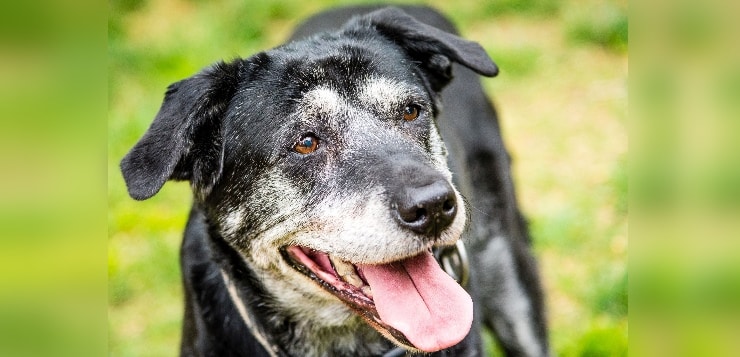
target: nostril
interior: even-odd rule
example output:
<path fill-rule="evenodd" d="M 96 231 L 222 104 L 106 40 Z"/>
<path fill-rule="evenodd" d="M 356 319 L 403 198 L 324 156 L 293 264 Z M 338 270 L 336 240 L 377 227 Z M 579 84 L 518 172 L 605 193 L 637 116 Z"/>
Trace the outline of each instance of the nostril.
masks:
<path fill-rule="evenodd" d="M 418 208 L 415 213 L 415 216 L 411 222 L 414 222 L 422 220 L 427 216 L 427 210 L 424 208 Z"/>
<path fill-rule="evenodd" d="M 451 197 L 444 201 L 443 206 L 442 204 L 442 209 L 444 213 L 448 214 L 455 209 L 455 202 L 454 197 Z"/>
<path fill-rule="evenodd" d="M 397 210 L 399 217 L 402 221 L 406 223 L 413 224 L 422 221 L 427 217 L 428 213 L 427 209 L 422 206 L 413 206 L 409 207 L 398 207 Z"/>

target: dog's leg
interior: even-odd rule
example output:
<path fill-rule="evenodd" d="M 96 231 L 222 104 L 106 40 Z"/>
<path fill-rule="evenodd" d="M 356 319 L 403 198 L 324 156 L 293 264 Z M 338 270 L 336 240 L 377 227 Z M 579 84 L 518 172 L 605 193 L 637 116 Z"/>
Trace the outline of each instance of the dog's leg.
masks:
<path fill-rule="evenodd" d="M 534 262 L 526 247 L 513 248 L 510 244 L 518 244 L 503 237 L 495 237 L 489 241 L 485 249 L 476 254 L 479 269 L 478 280 L 485 324 L 493 330 L 507 356 L 548 356 L 548 349 L 541 303 L 541 294 L 536 273 L 533 269 Z"/>
<path fill-rule="evenodd" d="M 472 156 L 468 166 L 472 181 L 470 205 L 472 213 L 472 231 L 474 239 L 472 259 L 478 271 L 477 281 L 483 310 L 483 322 L 492 329 L 508 356 L 548 356 L 548 345 L 542 293 L 535 259 L 531 253 L 526 225 L 517 208 L 512 185 L 508 172 L 508 159 L 505 152 L 494 153 L 488 152 L 482 155 Z"/>
<path fill-rule="evenodd" d="M 532 254 L 525 222 L 518 211 L 513 193 L 513 187 L 508 172 L 508 159 L 505 152 L 495 153 L 487 152 L 469 157 L 468 169 L 473 185 L 469 188 L 472 192 L 469 203 L 471 207 L 472 260 L 477 272 L 476 279 L 483 311 L 483 323 L 492 329 L 508 356 L 548 356 L 548 345 L 542 293 L 535 259 Z"/>
<path fill-rule="evenodd" d="M 548 344 L 542 292 L 535 260 L 531 252 L 526 225 L 517 208 L 513 190 L 513 185 L 509 176 L 509 165 L 506 151 L 496 153 L 485 152 L 469 157 L 468 168 L 472 181 L 470 200 L 472 215 L 472 234 L 474 238 L 472 260 L 478 272 L 477 277 L 483 312 L 483 323 L 492 329 L 508 356 L 548 356 Z"/>

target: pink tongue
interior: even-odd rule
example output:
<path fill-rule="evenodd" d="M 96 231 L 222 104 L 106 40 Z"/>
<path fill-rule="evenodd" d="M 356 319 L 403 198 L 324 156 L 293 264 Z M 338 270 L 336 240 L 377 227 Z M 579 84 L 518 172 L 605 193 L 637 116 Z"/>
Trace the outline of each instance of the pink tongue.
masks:
<path fill-rule="evenodd" d="M 376 308 L 381 319 L 387 324 L 399 331 L 417 348 L 426 352 L 433 352 L 456 345 L 469 333 L 473 318 L 473 307 L 471 298 L 461 286 L 442 270 L 430 252 L 401 261 L 382 265 L 362 265 L 360 268 L 371 288 Z"/>

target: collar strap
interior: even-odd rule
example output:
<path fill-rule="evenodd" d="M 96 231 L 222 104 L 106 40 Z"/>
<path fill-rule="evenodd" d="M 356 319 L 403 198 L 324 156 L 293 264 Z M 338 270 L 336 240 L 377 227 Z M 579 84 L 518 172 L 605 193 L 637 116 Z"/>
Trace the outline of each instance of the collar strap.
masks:
<path fill-rule="evenodd" d="M 235 306 L 240 316 L 248 329 L 259 343 L 271 357 L 276 357 L 280 356 L 279 349 L 276 345 L 272 344 L 271 342 L 259 327 L 254 322 L 247 311 L 247 308 L 242 301 L 234 284 L 231 280 L 226 272 L 221 268 L 220 272 L 227 289 L 230 299 Z"/>
<path fill-rule="evenodd" d="M 462 287 L 467 289 L 469 278 L 470 269 L 468 255 L 464 244 L 462 240 L 458 240 L 454 246 L 449 246 L 437 248 L 434 251 L 435 257 L 446 273 L 448 274 L 459 283 Z"/>

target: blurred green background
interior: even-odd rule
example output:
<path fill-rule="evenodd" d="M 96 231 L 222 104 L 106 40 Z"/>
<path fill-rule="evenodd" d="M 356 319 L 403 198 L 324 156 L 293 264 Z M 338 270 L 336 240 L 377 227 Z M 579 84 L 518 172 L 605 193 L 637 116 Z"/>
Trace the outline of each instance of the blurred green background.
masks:
<path fill-rule="evenodd" d="M 514 175 L 521 207 L 528 217 L 546 291 L 552 350 L 559 356 L 626 356 L 628 343 L 627 202 L 627 0 L 551 0 L 425 1 L 450 16 L 465 37 L 481 43 L 501 69 L 499 77 L 482 81 L 498 108 L 505 140 L 512 155 Z M 114 356 L 175 356 L 178 351 L 183 304 L 178 261 L 178 250 L 191 198 L 187 183 L 168 183 L 156 197 L 141 203 L 128 198 L 117 163 L 145 131 L 158 109 L 167 85 L 191 75 L 217 60 L 243 57 L 280 44 L 300 20 L 324 8 L 355 3 L 351 1 L 314 1 L 292 0 L 269 1 L 128 0 L 109 2 L 108 43 L 108 237 L 109 355 Z M 489 337 L 490 355 L 501 355 Z"/>

